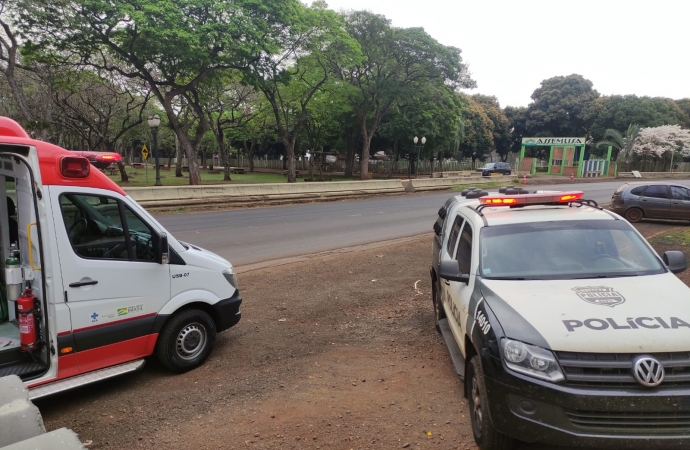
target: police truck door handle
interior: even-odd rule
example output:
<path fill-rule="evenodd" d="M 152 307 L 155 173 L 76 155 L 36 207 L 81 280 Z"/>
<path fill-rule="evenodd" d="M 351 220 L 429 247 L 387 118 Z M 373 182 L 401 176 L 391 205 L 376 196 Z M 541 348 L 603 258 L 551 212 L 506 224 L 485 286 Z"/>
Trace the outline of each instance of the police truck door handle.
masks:
<path fill-rule="evenodd" d="M 444 280 L 444 282 L 446 285 L 450 285 L 450 281 L 448 280 Z"/>
<path fill-rule="evenodd" d="M 83 281 L 72 283 L 69 284 L 69 287 L 74 288 L 93 285 L 99 284 L 97 280 L 93 280 L 91 281 Z"/>

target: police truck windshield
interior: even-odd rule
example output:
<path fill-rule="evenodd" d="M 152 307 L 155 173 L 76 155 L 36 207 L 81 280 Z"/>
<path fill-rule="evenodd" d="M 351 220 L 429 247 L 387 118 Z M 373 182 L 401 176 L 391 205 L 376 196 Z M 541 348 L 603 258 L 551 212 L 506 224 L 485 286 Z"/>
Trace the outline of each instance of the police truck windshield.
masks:
<path fill-rule="evenodd" d="M 567 279 L 608 278 L 659 274 L 667 272 L 659 259 L 628 223 L 621 221 L 558 221 L 494 226 L 481 229 L 479 274 L 485 279 Z"/>

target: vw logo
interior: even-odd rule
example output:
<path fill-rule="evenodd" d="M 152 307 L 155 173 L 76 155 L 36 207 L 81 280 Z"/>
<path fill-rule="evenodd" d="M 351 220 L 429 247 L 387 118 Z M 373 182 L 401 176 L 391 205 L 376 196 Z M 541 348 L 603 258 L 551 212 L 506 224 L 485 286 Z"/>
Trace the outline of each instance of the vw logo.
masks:
<path fill-rule="evenodd" d="M 633 374 L 636 380 L 642 385 L 648 387 L 656 387 L 663 382 L 665 374 L 664 368 L 658 360 L 650 357 L 640 357 L 635 363 L 633 369 Z"/>

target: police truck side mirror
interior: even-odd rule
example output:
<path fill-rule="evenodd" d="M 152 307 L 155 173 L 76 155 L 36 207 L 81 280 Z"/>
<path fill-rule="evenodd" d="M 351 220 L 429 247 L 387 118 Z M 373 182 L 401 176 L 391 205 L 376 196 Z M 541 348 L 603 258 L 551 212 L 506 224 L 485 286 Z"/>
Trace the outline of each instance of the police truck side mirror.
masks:
<path fill-rule="evenodd" d="M 445 280 L 452 281 L 460 282 L 465 284 L 469 283 L 469 274 L 463 274 L 460 272 L 459 263 L 457 260 L 448 260 L 442 261 L 439 265 L 439 277 Z"/>
<path fill-rule="evenodd" d="M 161 233 L 159 237 L 158 250 L 158 264 L 168 264 L 169 260 L 169 247 L 166 233 Z"/>
<path fill-rule="evenodd" d="M 666 251 L 663 255 L 663 261 L 672 273 L 676 274 L 685 271 L 687 268 L 687 261 L 685 256 L 683 252 L 679 251 Z"/>

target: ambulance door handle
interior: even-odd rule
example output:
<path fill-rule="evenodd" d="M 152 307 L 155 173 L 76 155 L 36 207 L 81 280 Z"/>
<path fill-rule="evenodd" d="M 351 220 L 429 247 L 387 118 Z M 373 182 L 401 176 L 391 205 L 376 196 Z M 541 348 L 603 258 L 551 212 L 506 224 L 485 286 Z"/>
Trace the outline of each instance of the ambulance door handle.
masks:
<path fill-rule="evenodd" d="M 69 284 L 69 287 L 74 288 L 93 285 L 99 284 L 97 280 L 92 280 L 90 281 L 82 281 Z"/>
<path fill-rule="evenodd" d="M 450 281 L 448 280 L 444 280 L 445 285 L 451 286 L 450 285 Z"/>

